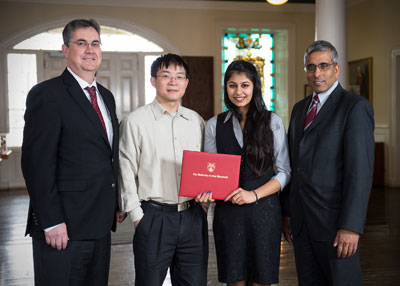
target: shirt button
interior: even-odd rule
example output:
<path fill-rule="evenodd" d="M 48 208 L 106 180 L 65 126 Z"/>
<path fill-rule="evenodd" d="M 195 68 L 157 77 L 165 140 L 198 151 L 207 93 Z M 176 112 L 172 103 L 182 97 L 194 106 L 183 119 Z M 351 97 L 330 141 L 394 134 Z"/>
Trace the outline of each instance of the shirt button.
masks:
<path fill-rule="evenodd" d="M 115 183 L 114 183 L 111 185 L 113 189 L 114 187 L 115 189 Z"/>

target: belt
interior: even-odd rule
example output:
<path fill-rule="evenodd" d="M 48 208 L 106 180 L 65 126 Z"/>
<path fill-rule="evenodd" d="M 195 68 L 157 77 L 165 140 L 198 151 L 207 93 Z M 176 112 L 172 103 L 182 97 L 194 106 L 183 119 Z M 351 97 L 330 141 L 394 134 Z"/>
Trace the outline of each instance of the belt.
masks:
<path fill-rule="evenodd" d="M 170 204 L 162 203 L 155 201 L 151 200 L 147 201 L 142 201 L 142 204 L 149 205 L 150 205 L 155 208 L 165 211 L 170 212 L 179 212 L 188 210 L 189 208 L 194 206 L 195 204 L 196 206 L 196 202 L 193 199 L 188 201 L 176 204 Z"/>

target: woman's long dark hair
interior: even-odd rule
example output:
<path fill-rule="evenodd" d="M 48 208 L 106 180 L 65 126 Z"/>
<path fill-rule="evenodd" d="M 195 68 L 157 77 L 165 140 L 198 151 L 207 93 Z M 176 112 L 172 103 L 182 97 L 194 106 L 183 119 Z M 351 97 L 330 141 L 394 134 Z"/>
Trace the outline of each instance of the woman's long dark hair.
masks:
<path fill-rule="evenodd" d="M 255 67 L 252 63 L 242 60 L 238 60 L 232 62 L 228 67 L 225 73 L 224 82 L 224 101 L 226 106 L 240 122 L 242 118 L 239 108 L 230 101 L 227 91 L 227 83 L 232 75 L 235 73 L 245 73 L 248 78 L 253 84 L 253 95 L 249 104 L 249 108 L 247 114 L 243 133 L 244 145 L 244 151 L 247 164 L 256 175 L 260 176 L 266 172 L 273 164 L 274 145 L 273 134 L 270 126 L 271 116 L 271 112 L 267 110 L 262 97 L 261 84 L 260 77 Z"/>

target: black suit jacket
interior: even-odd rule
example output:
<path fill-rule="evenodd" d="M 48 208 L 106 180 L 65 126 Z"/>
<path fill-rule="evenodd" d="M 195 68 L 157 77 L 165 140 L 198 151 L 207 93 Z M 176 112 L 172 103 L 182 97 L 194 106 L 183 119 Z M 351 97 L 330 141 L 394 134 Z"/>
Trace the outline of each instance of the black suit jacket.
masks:
<path fill-rule="evenodd" d="M 342 228 L 363 234 L 369 197 L 372 183 L 374 155 L 374 124 L 373 111 L 369 102 L 362 97 L 348 92 L 342 88 L 339 84 L 329 97 L 309 127 L 303 132 L 306 113 L 311 101 L 311 96 L 297 103 L 294 107 L 292 112 L 288 134 L 292 176 L 291 183 L 283 193 L 284 209 L 284 215 L 291 216 L 291 229 L 294 236 L 298 235 L 304 223 L 306 223 L 308 231 L 312 239 L 319 241 L 333 241 L 338 229 Z"/>
<path fill-rule="evenodd" d="M 43 229 L 65 222 L 67 226 L 69 238 L 73 240 L 95 239 L 106 235 L 111 229 L 115 231 L 115 220 L 118 168 L 118 122 L 115 111 L 115 101 L 110 91 L 98 84 L 98 88 L 110 115 L 113 127 L 113 142 L 111 147 L 97 114 L 78 83 L 67 69 L 59 76 L 34 86 L 28 94 L 26 106 L 24 135 L 22 149 L 22 169 L 30 199 L 30 204 L 26 232 L 32 235 L 43 235 Z"/>

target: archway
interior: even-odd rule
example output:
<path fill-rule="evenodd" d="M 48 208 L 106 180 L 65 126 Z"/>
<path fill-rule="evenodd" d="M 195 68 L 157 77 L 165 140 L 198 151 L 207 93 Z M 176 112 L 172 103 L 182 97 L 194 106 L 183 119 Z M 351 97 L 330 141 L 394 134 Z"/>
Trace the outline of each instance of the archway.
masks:
<path fill-rule="evenodd" d="M 55 20 L 44 22 L 34 26 L 31 26 L 11 36 L 0 44 L 0 134 L 5 134 L 9 133 L 10 129 L 9 102 L 7 71 L 7 55 L 15 51 L 13 47 L 24 40 L 36 35 L 55 28 L 64 27 L 66 23 L 75 18 L 84 18 L 87 16 L 79 15 L 75 15 L 72 17 L 65 17 Z M 97 16 L 96 19 L 100 25 L 124 30 L 142 37 L 163 48 L 163 52 L 179 53 L 179 51 L 167 40 L 153 31 L 145 27 L 130 22 L 118 20 L 107 16 Z M 24 181 L 20 169 L 20 148 L 17 146 L 12 147 L 13 153 L 9 160 L 3 163 L 0 169 L 0 188 L 15 188 L 24 186 Z M 141 56 L 137 57 L 136 66 L 138 70 L 137 75 L 138 87 L 137 94 L 145 94 L 145 82 L 146 78 L 144 73 L 145 65 L 145 58 L 141 52 Z M 41 52 L 38 60 L 43 60 L 44 56 Z M 114 61 L 111 55 L 109 60 Z M 39 77 L 39 82 L 43 79 Z M 141 105 L 146 102 L 142 101 Z"/>

